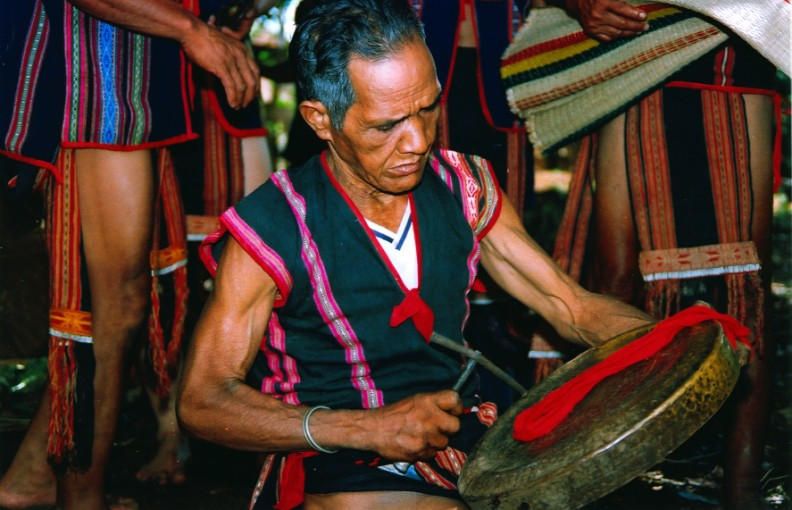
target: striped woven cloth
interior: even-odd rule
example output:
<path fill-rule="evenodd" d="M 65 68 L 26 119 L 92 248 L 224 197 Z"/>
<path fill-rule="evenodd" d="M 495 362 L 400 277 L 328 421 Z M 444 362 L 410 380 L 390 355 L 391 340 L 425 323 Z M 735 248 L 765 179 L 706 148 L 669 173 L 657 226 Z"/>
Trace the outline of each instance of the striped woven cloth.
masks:
<path fill-rule="evenodd" d="M 502 57 L 501 74 L 512 110 L 525 120 L 532 142 L 541 149 L 549 149 L 561 145 L 586 133 L 625 109 L 631 102 L 650 91 L 684 66 L 710 51 L 727 39 L 726 34 L 694 13 L 664 4 L 634 3 L 647 12 L 648 30 L 638 36 L 602 43 L 587 36 L 577 22 L 560 9 L 551 7 L 533 10 Z"/>

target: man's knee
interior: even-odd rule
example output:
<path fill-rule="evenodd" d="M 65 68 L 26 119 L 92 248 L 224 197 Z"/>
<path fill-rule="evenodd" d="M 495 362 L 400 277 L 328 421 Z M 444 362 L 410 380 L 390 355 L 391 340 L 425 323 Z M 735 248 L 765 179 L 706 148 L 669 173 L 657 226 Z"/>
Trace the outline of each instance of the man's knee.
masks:
<path fill-rule="evenodd" d="M 146 316 L 150 301 L 151 276 L 148 268 L 137 267 L 121 269 L 113 273 L 112 277 L 104 277 L 101 282 L 91 283 L 93 308 L 103 316 L 113 322 L 113 326 L 122 330 L 128 330 L 136 328 L 142 323 Z"/>
<path fill-rule="evenodd" d="M 304 509 L 309 510 L 318 510 L 344 508 L 362 509 L 367 508 L 392 509 L 413 508 L 425 510 L 465 510 L 469 507 L 459 500 L 449 498 L 405 491 L 373 491 L 371 492 L 355 492 L 324 494 L 319 495 L 313 494 L 306 494 Z"/>
<path fill-rule="evenodd" d="M 150 300 L 151 277 L 149 270 L 139 270 L 132 273 L 128 273 L 125 278 L 121 281 L 120 305 L 131 327 L 136 327 L 143 321 L 148 311 Z"/>

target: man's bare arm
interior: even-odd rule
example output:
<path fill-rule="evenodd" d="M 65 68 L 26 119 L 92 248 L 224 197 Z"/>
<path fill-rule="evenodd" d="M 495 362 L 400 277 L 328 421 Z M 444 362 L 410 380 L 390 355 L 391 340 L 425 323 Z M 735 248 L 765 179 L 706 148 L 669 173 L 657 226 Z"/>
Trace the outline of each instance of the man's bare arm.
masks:
<path fill-rule="evenodd" d="M 183 382 L 178 401 L 178 410 L 181 423 L 190 432 L 199 437 L 238 449 L 261 451 L 280 451 L 309 449 L 302 433 L 302 419 L 308 407 L 288 405 L 245 384 L 245 377 L 253 362 L 272 310 L 277 290 L 274 282 L 234 240 L 230 239 L 220 260 L 215 287 L 198 324 L 188 353 Z M 310 419 L 310 430 L 318 443 L 327 448 L 350 448 L 375 451 L 390 459 L 411 461 L 429 456 L 447 445 L 447 438 L 458 430 L 458 416 L 462 410 L 458 395 L 452 390 L 415 396 L 376 410 L 346 410 L 318 411 Z"/>
<path fill-rule="evenodd" d="M 637 35 L 648 29 L 646 14 L 643 10 L 622 0 L 532 0 L 533 7 L 555 6 L 566 10 L 569 14 L 577 19 L 586 33 L 590 36 L 604 42 Z"/>
<path fill-rule="evenodd" d="M 589 345 L 596 345 L 618 334 L 653 321 L 650 317 L 637 309 L 610 297 L 589 292 L 584 289 L 560 269 L 526 232 L 510 203 L 504 198 L 502 212 L 495 225 L 482 242 L 482 262 L 487 271 L 504 290 L 541 315 L 565 338 L 574 342 Z"/>
<path fill-rule="evenodd" d="M 218 77 L 223 85 L 230 105 L 234 107 L 239 107 L 247 104 L 254 99 L 258 86 L 258 67 L 242 43 L 201 20 L 173 0 L 69 0 L 75 5 L 89 14 L 113 24 L 148 35 L 172 39 L 180 43 L 186 54 L 194 63 Z"/>

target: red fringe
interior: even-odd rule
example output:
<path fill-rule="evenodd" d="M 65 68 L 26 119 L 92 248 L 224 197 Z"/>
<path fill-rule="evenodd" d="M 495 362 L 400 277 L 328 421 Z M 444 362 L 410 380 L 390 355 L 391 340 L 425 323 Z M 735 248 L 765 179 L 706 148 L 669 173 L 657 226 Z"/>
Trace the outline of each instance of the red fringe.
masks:
<path fill-rule="evenodd" d="M 679 310 L 680 306 L 680 280 L 661 280 L 647 283 L 646 286 L 645 309 L 649 314 L 658 319 L 665 318 Z"/>
<path fill-rule="evenodd" d="M 725 276 L 728 295 L 728 314 L 736 318 L 741 322 L 749 326 L 753 335 L 752 347 L 757 356 L 764 358 L 764 344 L 763 340 L 764 330 L 764 292 L 761 278 L 758 272 L 731 274 Z M 749 303 L 754 306 L 749 307 Z"/>
<path fill-rule="evenodd" d="M 590 135 L 582 139 L 574 167 L 566 204 L 556 236 L 553 252 L 553 257 L 560 267 L 576 281 L 580 280 L 585 253 L 586 244 L 593 204 L 593 195 L 591 174 L 597 152 L 597 135 Z"/>
<path fill-rule="evenodd" d="M 51 402 L 50 406 L 51 414 L 48 430 L 47 456 L 54 465 L 61 465 L 68 462 L 74 450 L 74 399 L 76 384 L 76 365 L 73 350 L 73 341 L 62 338 L 51 336 L 49 349 L 48 364 L 50 383 Z"/>
<path fill-rule="evenodd" d="M 187 270 L 185 264 L 173 270 L 174 306 L 170 338 L 167 343 L 161 321 L 160 280 L 158 272 L 160 268 L 159 254 L 174 249 L 186 256 L 186 221 L 170 155 L 166 149 L 158 152 L 157 167 L 159 178 L 159 187 L 153 245 L 155 249 L 151 255 L 152 278 L 150 294 L 151 306 L 148 328 L 151 351 L 152 367 L 156 377 L 155 393 L 165 399 L 169 394 L 173 380 L 178 370 L 179 354 L 183 339 L 189 291 L 187 283 Z M 156 249 L 160 242 L 161 223 L 163 219 L 170 247 L 162 250 Z"/>
<path fill-rule="evenodd" d="M 69 320 L 53 322 L 54 311 L 78 312 L 81 305 L 80 247 L 81 238 L 77 180 L 74 151 L 64 149 L 59 152 L 56 163 L 59 178 L 47 179 L 37 182 L 37 186 L 42 184 L 47 198 L 47 211 L 46 232 L 48 250 L 50 258 L 50 325 L 69 330 Z M 49 391 L 51 396 L 47 451 L 50 462 L 57 467 L 71 467 L 76 456 L 74 429 L 75 399 L 77 368 L 73 340 L 51 336 L 49 343 L 48 368 L 49 376 Z M 78 334 L 89 334 L 90 315 L 84 311 L 83 324 L 77 326 Z M 44 175 L 41 171 L 38 178 Z"/>

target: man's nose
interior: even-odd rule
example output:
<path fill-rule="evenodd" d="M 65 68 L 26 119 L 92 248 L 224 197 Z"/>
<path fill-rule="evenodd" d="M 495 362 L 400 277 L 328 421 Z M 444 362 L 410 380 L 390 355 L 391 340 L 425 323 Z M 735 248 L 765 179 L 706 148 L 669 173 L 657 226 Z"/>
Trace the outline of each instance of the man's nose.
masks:
<path fill-rule="evenodd" d="M 404 153 L 425 154 L 429 149 L 434 140 L 433 134 L 428 122 L 419 115 L 415 115 L 406 120 L 405 127 L 400 142 L 400 151 Z"/>

